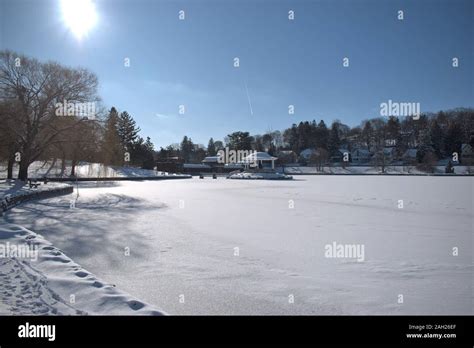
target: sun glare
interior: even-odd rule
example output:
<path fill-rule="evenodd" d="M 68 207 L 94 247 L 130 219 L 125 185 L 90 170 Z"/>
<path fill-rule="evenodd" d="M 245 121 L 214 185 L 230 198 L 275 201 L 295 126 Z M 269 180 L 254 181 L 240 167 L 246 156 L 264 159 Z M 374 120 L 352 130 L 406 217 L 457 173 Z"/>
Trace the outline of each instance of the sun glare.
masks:
<path fill-rule="evenodd" d="M 82 39 L 94 26 L 97 22 L 98 16 L 95 7 L 95 5 L 92 0 L 60 0 L 61 11 L 63 20 L 65 24 L 77 39 Z"/>

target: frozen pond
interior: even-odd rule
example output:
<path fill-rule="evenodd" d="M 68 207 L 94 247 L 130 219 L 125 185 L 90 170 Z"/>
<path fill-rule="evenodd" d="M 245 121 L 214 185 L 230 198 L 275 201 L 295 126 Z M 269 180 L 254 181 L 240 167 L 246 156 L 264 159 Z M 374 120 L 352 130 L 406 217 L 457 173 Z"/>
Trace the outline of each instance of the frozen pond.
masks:
<path fill-rule="evenodd" d="M 85 183 L 79 186 L 79 196 L 73 209 L 70 203 L 77 194 L 25 204 L 6 213 L 4 218 L 41 234 L 87 270 L 134 296 L 171 314 L 473 314 L 473 177 L 355 176 L 298 176 L 292 181 L 254 181 L 199 178 L 180 180 L 139 182 Z M 326 257 L 327 244 L 363 246 L 363 257 Z"/>

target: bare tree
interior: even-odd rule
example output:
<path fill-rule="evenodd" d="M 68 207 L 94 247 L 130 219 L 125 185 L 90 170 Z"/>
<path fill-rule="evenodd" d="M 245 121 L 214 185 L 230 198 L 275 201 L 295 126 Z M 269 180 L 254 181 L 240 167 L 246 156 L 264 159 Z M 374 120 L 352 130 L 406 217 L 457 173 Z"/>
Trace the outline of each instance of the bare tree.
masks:
<path fill-rule="evenodd" d="M 15 103 L 4 101 L 0 101 L 0 143 L 0 160 L 6 160 L 7 164 L 7 178 L 12 180 L 13 176 L 13 167 L 15 160 L 15 154 L 18 149 L 16 144 L 14 135 L 9 128 L 9 124 L 11 124 L 11 120 L 8 119 L 8 115 L 12 114 L 15 107 Z"/>
<path fill-rule="evenodd" d="M 6 120 L 8 124 L 8 128 L 14 136 L 16 145 L 21 156 L 19 168 L 19 180 L 26 180 L 28 176 L 28 168 L 30 164 L 41 156 L 47 148 L 59 142 L 58 138 L 61 133 L 74 128 L 84 120 L 76 114 L 74 122 L 63 122 L 57 112 L 58 103 L 70 103 L 74 105 L 81 103 L 97 103 L 99 99 L 97 95 L 97 77 L 92 73 L 84 69 L 73 69 L 64 67 L 55 62 L 41 63 L 35 59 L 19 55 L 10 51 L 0 51 L 0 99 L 6 101 L 17 102 L 18 106 L 13 112 L 3 115 L 1 121 Z"/>
<path fill-rule="evenodd" d="M 320 148 L 312 153 L 309 160 L 309 164 L 314 165 L 316 166 L 317 170 L 321 172 L 323 170 L 323 166 L 328 162 L 329 158 L 329 153 L 326 149 Z"/>

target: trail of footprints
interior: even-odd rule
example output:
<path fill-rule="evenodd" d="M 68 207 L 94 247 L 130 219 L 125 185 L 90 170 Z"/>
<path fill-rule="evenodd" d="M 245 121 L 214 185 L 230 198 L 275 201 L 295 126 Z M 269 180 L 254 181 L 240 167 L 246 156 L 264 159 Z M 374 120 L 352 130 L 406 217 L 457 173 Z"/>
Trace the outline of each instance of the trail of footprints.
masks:
<path fill-rule="evenodd" d="M 26 263 L 14 258 L 0 258 L 0 301 L 10 310 L 12 314 L 21 315 L 53 315 L 84 314 L 71 306 L 61 299 L 59 295 L 50 290 L 47 286 L 47 280 Z M 54 307 L 60 307 L 59 311 Z"/>
<path fill-rule="evenodd" d="M 28 263 L 15 258 L 0 258 L 0 302 L 10 310 L 11 314 L 20 315 L 87 315 L 87 313 L 76 309 L 48 287 L 46 278 L 38 272 Z M 42 246 L 42 259 L 48 261 L 67 263 L 72 262 L 63 253 L 53 246 Z M 88 279 L 91 275 L 76 265 L 70 267 L 74 275 L 79 278 Z M 142 302 L 134 300 L 129 300 L 125 303 L 133 310 L 140 310 L 145 306 Z M 91 279 L 91 286 L 98 288 L 107 288 L 108 286 L 97 280 Z M 25 238 L 28 244 L 34 243 L 35 236 L 30 235 Z"/>

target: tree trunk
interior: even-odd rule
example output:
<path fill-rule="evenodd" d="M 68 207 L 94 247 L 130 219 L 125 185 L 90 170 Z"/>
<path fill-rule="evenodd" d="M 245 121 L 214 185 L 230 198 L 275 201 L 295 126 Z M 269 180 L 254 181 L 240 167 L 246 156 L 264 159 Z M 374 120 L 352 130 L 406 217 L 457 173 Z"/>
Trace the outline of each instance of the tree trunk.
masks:
<path fill-rule="evenodd" d="M 66 162 L 65 153 L 62 154 L 61 163 L 61 168 L 60 177 L 63 177 L 65 174 L 66 166 Z"/>
<path fill-rule="evenodd" d="M 8 158 L 7 173 L 7 179 L 13 179 L 13 166 L 15 161 L 14 160 L 14 155 Z"/>
<path fill-rule="evenodd" d="M 44 176 L 47 177 L 53 168 L 54 168 L 57 161 L 57 158 L 55 157 L 52 162 L 50 166 L 46 172 Z"/>
<path fill-rule="evenodd" d="M 71 174 L 70 174 L 71 176 L 75 176 L 75 169 L 77 162 L 76 160 L 72 160 L 71 169 Z"/>
<path fill-rule="evenodd" d="M 18 179 L 26 182 L 28 178 L 28 172 L 29 162 L 24 159 L 23 158 L 20 162 L 19 169 Z"/>

